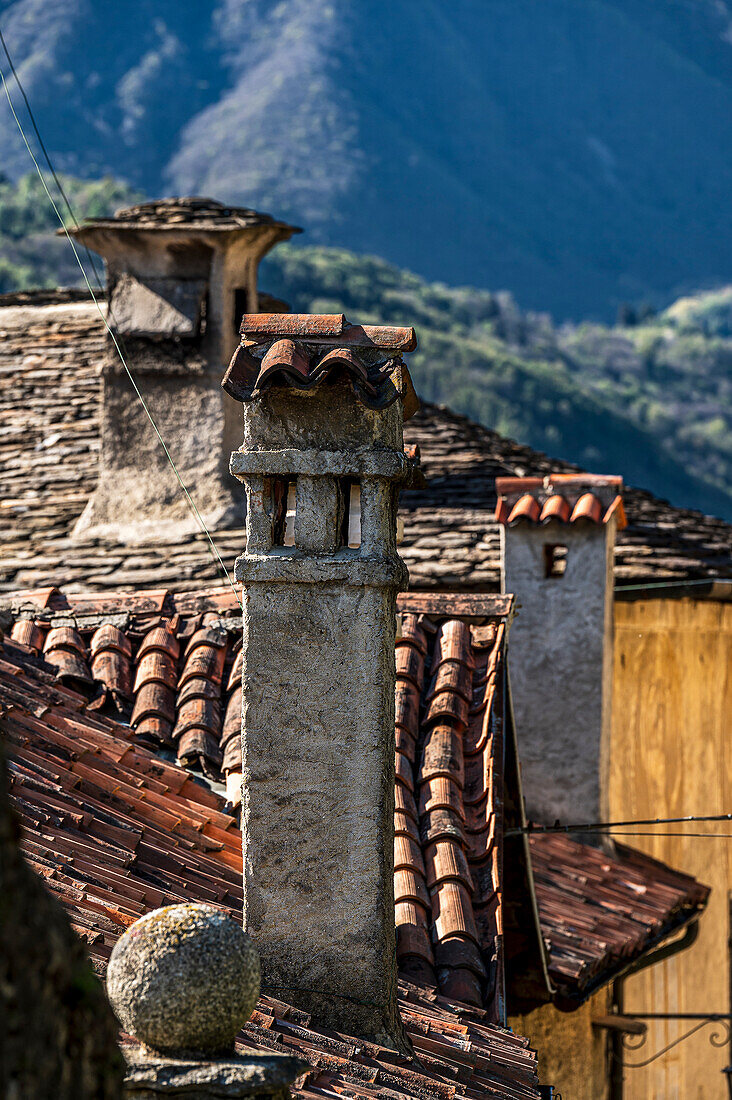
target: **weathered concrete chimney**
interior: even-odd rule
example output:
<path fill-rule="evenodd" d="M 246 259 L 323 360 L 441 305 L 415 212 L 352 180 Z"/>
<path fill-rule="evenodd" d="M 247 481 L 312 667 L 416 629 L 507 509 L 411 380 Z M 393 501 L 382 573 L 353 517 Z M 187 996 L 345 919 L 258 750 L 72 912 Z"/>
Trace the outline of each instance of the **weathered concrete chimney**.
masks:
<path fill-rule="evenodd" d="M 397 1010 L 393 880 L 395 629 L 396 593 L 407 584 L 407 572 L 396 551 L 397 488 L 409 475 L 411 465 L 404 452 L 402 422 L 417 406 L 401 353 L 415 347 L 414 330 L 350 325 L 343 316 L 262 315 L 243 318 L 243 341 L 223 384 L 244 403 L 244 442 L 231 458 L 231 470 L 245 484 L 248 506 L 246 551 L 236 564 L 236 578 L 243 583 L 243 769 L 244 921 L 262 956 L 263 988 L 308 1010 L 320 1024 L 404 1050 L 408 1049 Z M 294 507 L 294 546 L 287 535 Z"/>
<path fill-rule="evenodd" d="M 220 389 L 221 372 L 238 341 L 238 323 L 243 313 L 257 309 L 257 268 L 266 251 L 300 230 L 262 214 L 200 198 L 180 198 L 148 203 L 117 212 L 114 217 L 86 221 L 73 235 L 107 261 L 108 322 L 122 346 L 128 362 L 184 481 L 210 529 L 244 521 L 242 505 L 235 500 L 227 467 L 229 452 L 238 442 L 237 409 Z M 164 523 L 166 536 L 198 529 L 170 466 L 110 340 L 107 355 L 102 365 L 101 449 L 99 483 L 75 529 L 76 536 L 106 535 L 130 541 L 158 535 Z"/>
<path fill-rule="evenodd" d="M 516 595 L 519 610 L 510 635 L 511 686 L 521 755 L 523 787 L 529 818 L 546 823 L 602 820 L 606 810 L 608 751 L 610 727 L 613 621 L 613 553 L 616 530 L 626 524 L 621 497 L 622 478 L 587 475 L 551 475 L 546 478 L 497 478 L 496 485 L 498 496 L 497 519 L 504 525 L 503 590 Z"/>

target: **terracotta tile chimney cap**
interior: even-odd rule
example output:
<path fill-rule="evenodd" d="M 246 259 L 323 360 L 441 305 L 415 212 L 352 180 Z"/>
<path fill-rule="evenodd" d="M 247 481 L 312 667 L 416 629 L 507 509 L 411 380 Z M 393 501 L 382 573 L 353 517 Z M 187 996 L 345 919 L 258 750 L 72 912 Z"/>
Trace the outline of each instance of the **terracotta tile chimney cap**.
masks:
<path fill-rule="evenodd" d="M 621 477 L 613 475 L 573 474 L 552 473 L 546 477 L 501 477 L 496 479 L 497 503 L 495 515 L 497 522 L 512 526 L 520 521 L 545 524 L 552 522 L 570 523 L 587 522 L 600 525 L 609 523 L 614 517 L 620 530 L 627 525 L 622 498 L 623 481 Z"/>

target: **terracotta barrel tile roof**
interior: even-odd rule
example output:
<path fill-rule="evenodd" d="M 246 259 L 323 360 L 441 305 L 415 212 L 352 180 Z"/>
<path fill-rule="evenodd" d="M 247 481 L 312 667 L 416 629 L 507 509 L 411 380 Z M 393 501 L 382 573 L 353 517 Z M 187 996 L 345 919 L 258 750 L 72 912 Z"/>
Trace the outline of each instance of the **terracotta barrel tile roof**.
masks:
<path fill-rule="evenodd" d="M 241 663 L 239 606 L 233 593 L 121 598 L 122 619 L 109 596 L 74 598 L 56 592 L 57 612 L 25 593 L 10 603 L 32 618 L 16 619 L 0 656 L 0 702 L 15 707 L 9 716 L 12 750 L 39 774 L 54 756 L 54 795 L 22 781 L 23 797 L 48 814 L 67 790 L 70 801 L 59 803 L 53 840 L 68 854 L 67 823 L 76 822 L 73 845 L 88 846 L 87 828 L 114 848 L 122 839 L 148 855 L 160 846 L 159 889 L 165 891 L 168 873 L 180 876 L 172 851 L 219 851 L 217 858 L 236 870 L 241 865 L 240 838 L 219 797 L 191 779 L 187 771 L 151 756 L 143 746 L 166 749 L 175 740 L 179 760 L 210 776 L 228 773 L 230 798 L 236 796 L 241 773 Z M 503 859 L 505 621 L 511 606 L 497 597 L 431 597 L 425 598 L 431 614 L 404 613 L 396 654 L 395 915 L 400 968 L 404 975 L 441 989 L 447 996 L 483 1006 L 490 1020 L 503 1019 L 502 959 L 504 924 Z M 563 997 L 578 1001 L 682 922 L 694 918 L 706 897 L 706 888 L 625 848 L 612 860 L 568 837 L 532 836 L 531 845 L 542 930 L 548 946 L 551 974 Z M 81 661 L 115 655 L 134 664 L 133 700 L 118 689 L 125 672 L 102 663 L 95 681 L 76 678 L 68 687 L 58 667 L 38 655 L 49 638 Z M 78 819 L 79 791 L 88 791 L 94 820 Z M 461 608 L 472 625 L 439 612 L 447 606 Z M 109 819 L 109 792 L 114 790 L 119 816 Z M 41 820 L 35 815 L 29 834 L 40 835 Z M 74 878 L 66 856 L 62 882 Z M 413 609 L 418 598 L 410 594 L 401 601 Z M 216 896 L 214 884 L 207 881 L 205 898 Z M 44 838 L 52 822 L 44 820 Z"/>
<path fill-rule="evenodd" d="M 0 705 L 7 708 L 2 727 L 10 761 L 11 797 L 22 826 L 21 846 L 29 863 L 64 904 L 75 930 L 86 942 L 96 969 L 103 972 L 117 938 L 136 918 L 153 908 L 181 901 L 202 901 L 241 916 L 241 837 L 234 818 L 223 810 L 223 801 L 183 770 L 135 744 L 133 730 L 109 718 L 86 711 L 87 697 L 57 685 L 52 667 L 37 660 L 24 645 L 7 640 L 0 654 Z M 315 1030 L 309 1016 L 293 1006 L 264 995 L 238 1040 L 239 1049 L 290 1049 L 301 1056 L 310 1067 L 293 1092 L 302 1097 L 346 1095 L 367 1100 L 375 1095 L 433 1100 L 475 1100 L 478 1096 L 538 1100 L 537 1060 L 526 1039 L 491 1024 L 486 1013 L 440 996 L 432 989 L 400 981 L 399 1007 L 420 1061 L 410 1060 L 362 1039 Z M 414 949 L 431 951 L 426 934 Z M 412 847 L 406 857 L 408 867 L 418 855 Z M 447 960 L 452 967 L 464 957 Z"/>

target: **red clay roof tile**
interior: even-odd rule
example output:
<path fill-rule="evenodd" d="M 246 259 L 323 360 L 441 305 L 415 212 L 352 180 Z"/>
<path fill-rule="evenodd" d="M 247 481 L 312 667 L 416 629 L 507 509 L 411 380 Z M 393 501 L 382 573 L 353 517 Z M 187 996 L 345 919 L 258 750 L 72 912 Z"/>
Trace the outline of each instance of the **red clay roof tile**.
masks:
<path fill-rule="evenodd" d="M 510 525 L 522 520 L 526 520 L 533 523 L 538 522 L 540 517 L 540 505 L 531 493 L 525 493 L 518 499 L 510 510 L 507 522 Z"/>
<path fill-rule="evenodd" d="M 17 619 L 14 623 L 11 630 L 11 636 L 13 640 L 27 646 L 37 654 L 42 652 L 44 641 L 44 633 L 42 629 L 35 624 L 32 620 L 26 619 Z"/>
<path fill-rule="evenodd" d="M 177 669 L 175 661 L 168 653 L 157 649 L 147 651 L 137 663 L 133 688 L 136 695 L 144 686 L 152 684 L 160 684 L 172 690 L 177 684 Z"/>
<path fill-rule="evenodd" d="M 601 502 L 594 493 L 587 492 L 580 496 L 575 504 L 569 522 L 576 523 L 583 520 L 596 524 L 601 522 L 603 515 L 603 510 Z"/>
<path fill-rule="evenodd" d="M 546 499 L 541 509 L 540 518 L 540 522 L 544 524 L 554 520 L 564 523 L 569 522 L 571 513 L 570 507 L 566 499 L 559 494 L 554 494 Z"/>
<path fill-rule="evenodd" d="M 173 661 L 177 661 L 180 654 L 180 646 L 175 635 L 166 624 L 155 627 L 145 634 L 140 645 L 136 659 L 138 663 L 149 651 L 159 651 L 169 655 Z"/>
<path fill-rule="evenodd" d="M 172 724 L 175 719 L 175 696 L 173 690 L 163 683 L 155 682 L 150 682 L 145 684 L 136 692 L 134 708 L 132 714 L 131 723 L 133 727 L 137 726 L 142 720 L 148 717 L 154 717 L 164 719 Z"/>
<path fill-rule="evenodd" d="M 94 679 L 104 684 L 109 691 L 127 700 L 132 698 L 132 671 L 131 662 L 127 656 L 118 649 L 99 650 L 92 656 L 91 671 Z"/>
<path fill-rule="evenodd" d="M 322 315 L 263 314 L 244 316 L 241 327 L 242 341 L 234 353 L 222 383 L 223 389 L 236 400 L 247 402 L 260 395 L 272 384 L 309 388 L 328 380 L 344 377 L 350 381 L 358 398 L 369 406 L 382 408 L 392 403 L 402 390 L 405 420 L 416 411 L 418 404 L 408 372 L 401 361 L 401 354 L 417 347 L 413 329 L 350 325 L 342 315 Z"/>
<path fill-rule="evenodd" d="M 585 521 L 604 525 L 614 518 L 620 531 L 627 525 L 622 500 L 622 478 L 613 476 L 551 473 L 544 478 L 530 477 L 496 477 L 497 501 L 495 515 L 496 522 L 507 525 L 523 522 L 549 524 L 553 522 L 572 523 Z"/>
<path fill-rule="evenodd" d="M 151 743 L 169 740 L 178 703 L 180 757 L 211 774 L 222 765 L 235 775 L 240 767 L 241 649 L 231 658 L 214 609 L 184 619 L 158 620 L 151 631 L 137 619 L 125 639 L 133 650 L 139 638 L 138 671 L 153 665 L 148 655 L 174 667 L 180 647 L 171 627 L 185 640 L 187 657 L 177 690 L 153 681 L 137 689 L 132 732 L 104 717 L 82 712 L 87 698 L 52 683 L 47 667 L 25 668 L 27 649 L 8 642 L 0 660 L 0 696 L 18 700 L 9 725 L 19 759 L 34 770 L 18 775 L 18 791 L 38 828 L 71 853 L 82 850 L 77 842 L 68 847 L 66 828 L 86 829 L 92 845 L 110 842 L 126 845 L 125 861 L 136 859 L 166 878 L 160 889 L 180 889 L 176 874 L 181 852 L 196 852 L 207 861 L 196 872 L 202 896 L 211 897 L 217 875 L 237 874 L 241 863 L 236 832 L 220 847 L 229 825 L 216 796 L 187 777 L 186 773 L 134 746 L 131 738 L 145 736 Z M 395 792 L 395 848 L 399 881 L 395 914 L 403 971 L 469 995 L 485 958 L 499 951 L 502 922 L 501 876 L 502 698 L 503 622 L 490 621 L 474 627 L 445 617 L 450 601 L 438 606 L 439 630 L 413 612 L 405 613 L 397 649 L 396 732 L 399 777 Z M 606 973 L 598 961 L 598 935 L 565 963 L 586 984 L 587 974 Z M 663 924 L 662 900 L 673 906 L 678 879 L 671 871 L 669 888 L 656 886 L 650 908 L 636 904 L 638 917 L 647 912 Z M 496 966 L 491 966 L 482 980 L 481 999 L 492 1018 L 500 1018 Z M 623 948 L 629 958 L 649 941 L 640 934 L 627 934 Z M 551 943 L 567 958 L 571 937 L 564 926 Z M 547 920 L 561 911 L 557 899 L 544 891 Z M 48 777 L 43 794 L 29 788 L 45 771 Z M 432 970 L 430 928 L 435 939 L 438 975 Z M 425 690 L 425 659 L 431 659 L 431 689 Z M 227 702 L 221 686 L 227 659 L 229 663 Z M 49 746 L 44 756 L 34 751 L 39 737 Z M 420 810 L 409 787 L 417 776 Z M 115 638 L 105 625 L 98 637 Z M 420 701 L 429 703 L 420 722 Z M 619 888 L 607 883 L 606 898 Z M 620 887 L 617 905 L 627 905 Z M 432 901 L 434 917 L 424 907 Z"/>

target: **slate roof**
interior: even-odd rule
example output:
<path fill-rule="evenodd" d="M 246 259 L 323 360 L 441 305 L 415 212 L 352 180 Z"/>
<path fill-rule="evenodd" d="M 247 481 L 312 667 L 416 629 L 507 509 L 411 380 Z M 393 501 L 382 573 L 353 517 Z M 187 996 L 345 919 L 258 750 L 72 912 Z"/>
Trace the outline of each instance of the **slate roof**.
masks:
<path fill-rule="evenodd" d="M 494 518 L 497 502 L 496 477 L 548 476 L 554 473 L 581 473 L 577 466 L 550 457 L 504 437 L 450 410 L 425 404 L 405 426 L 405 442 L 419 445 L 427 488 L 402 493 L 401 508 L 405 526 L 405 544 L 399 549 L 409 568 L 411 587 L 477 590 L 497 587 L 500 581 L 500 551 L 499 528 Z M 671 505 L 644 490 L 625 486 L 622 495 L 628 526 L 617 535 L 614 572 L 616 588 L 668 582 L 709 582 L 732 579 L 732 524 Z M 703 586 L 693 589 L 703 595 Z"/>
<path fill-rule="evenodd" d="M 94 540 L 70 541 L 71 531 L 98 480 L 100 379 L 95 370 L 106 351 L 106 339 L 101 319 L 92 302 L 52 300 L 50 305 L 34 304 L 48 299 L 31 295 L 30 304 L 0 304 L 0 553 L 0 591 L 48 584 L 97 591 L 175 585 L 177 589 L 198 589 L 219 579 L 204 536 L 171 537 L 162 530 L 154 543 L 132 546 Z M 425 404 L 405 426 L 406 443 L 419 446 L 428 488 L 402 494 L 402 514 L 405 530 L 401 553 L 409 567 L 412 587 L 423 590 L 497 591 L 500 581 L 500 537 L 495 518 L 497 476 L 544 476 L 553 472 L 572 473 L 576 468 L 518 444 L 445 409 Z M 696 512 L 675 508 L 643 491 L 625 487 L 623 496 L 629 525 L 618 537 L 615 568 L 616 586 L 670 582 L 732 580 L 732 526 Z M 215 537 L 224 561 L 231 561 L 243 550 L 243 530 L 220 531 Z"/>
<path fill-rule="evenodd" d="M 21 644 L 6 640 L 0 655 L 0 701 L 4 739 L 8 751 L 11 797 L 22 826 L 21 846 L 29 862 L 65 906 L 75 929 L 85 940 L 97 969 L 102 973 L 117 937 L 139 916 L 153 907 L 185 900 L 215 904 L 240 917 L 242 905 L 241 838 L 234 817 L 225 811 L 222 799 L 194 779 L 185 769 L 163 760 L 135 742 L 133 731 L 111 718 L 88 710 L 87 697 L 58 682 L 53 669 Z M 399 1007 L 420 1061 L 415 1062 L 363 1040 L 315 1029 L 306 1013 L 264 994 L 238 1041 L 239 1048 L 289 1050 L 300 1055 L 311 1067 L 294 1089 L 298 1096 L 350 1095 L 356 1098 L 414 1096 L 429 1100 L 492 1097 L 538 1100 L 537 1059 L 527 1040 L 491 1023 L 487 1011 L 442 997 L 435 989 L 400 981 Z"/>
<path fill-rule="evenodd" d="M 228 771 L 230 798 L 240 784 L 240 616 L 233 593 L 173 594 L 164 590 L 123 596 L 80 596 L 47 589 L 15 596 L 9 606 L 12 623 L 0 660 L 0 703 L 15 707 L 6 721 L 13 754 L 42 769 L 28 824 L 37 856 L 49 848 L 53 882 L 69 883 L 75 903 L 86 913 L 71 864 L 55 865 L 53 852 L 66 854 L 70 832 L 85 834 L 72 843 L 126 845 L 127 854 L 109 851 L 108 865 L 120 879 L 95 876 L 92 916 L 106 891 L 124 915 L 127 875 L 143 878 L 149 892 L 132 894 L 147 908 L 177 899 L 181 886 L 177 855 L 184 849 L 191 863 L 182 877 L 215 892 L 199 896 L 235 907 L 239 897 L 240 837 L 229 805 L 200 782 Z M 422 597 L 430 614 L 419 613 L 419 594 L 402 597 L 403 624 L 396 654 L 395 916 L 400 972 L 405 979 L 437 990 L 449 1000 L 478 1006 L 491 1023 L 506 1019 L 505 973 L 516 967 L 511 936 L 531 937 L 526 899 L 506 897 L 503 833 L 510 793 L 503 782 L 513 737 L 505 709 L 505 636 L 511 597 Z M 570 837 L 533 835 L 530 847 L 541 927 L 547 946 L 549 973 L 561 999 L 576 1004 L 701 910 L 709 892 L 691 879 L 627 848 L 612 858 Z M 88 779 L 94 787 L 88 809 L 79 802 Z M 234 869 L 217 881 L 213 858 Z M 44 816 L 63 794 L 59 820 Z M 518 894 L 529 890 L 514 877 L 511 889 Z M 512 846 L 508 870 L 523 852 Z M 141 705 L 153 686 L 153 702 Z"/>

